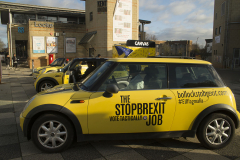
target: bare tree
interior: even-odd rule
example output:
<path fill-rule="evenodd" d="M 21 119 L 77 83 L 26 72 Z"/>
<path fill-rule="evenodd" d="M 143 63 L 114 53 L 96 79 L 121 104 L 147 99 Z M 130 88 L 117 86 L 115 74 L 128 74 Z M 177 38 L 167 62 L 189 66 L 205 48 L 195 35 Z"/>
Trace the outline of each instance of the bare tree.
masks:
<path fill-rule="evenodd" d="M 4 47 L 5 48 L 6 45 L 4 43 L 0 38 L 0 49 L 1 51 Z"/>
<path fill-rule="evenodd" d="M 154 41 L 157 40 L 156 36 L 151 34 L 146 33 L 145 38 L 145 40 L 150 40 Z"/>

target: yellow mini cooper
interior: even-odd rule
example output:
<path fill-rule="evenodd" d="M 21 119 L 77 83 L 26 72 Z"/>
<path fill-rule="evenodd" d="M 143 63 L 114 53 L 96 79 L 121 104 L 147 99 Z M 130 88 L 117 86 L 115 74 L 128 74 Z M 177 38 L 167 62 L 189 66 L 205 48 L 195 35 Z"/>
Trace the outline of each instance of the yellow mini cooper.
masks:
<path fill-rule="evenodd" d="M 205 61 L 189 59 L 165 58 L 127 58 L 123 59 L 110 59 L 100 66 L 89 76 L 80 83 L 73 83 L 64 85 L 60 85 L 40 93 L 31 98 L 23 110 L 20 116 L 20 125 L 26 137 L 32 140 L 39 149 L 45 152 L 59 152 L 69 147 L 75 138 L 78 142 L 96 140 L 146 139 L 180 137 L 193 137 L 196 135 L 203 146 L 210 149 L 218 149 L 227 146 L 233 139 L 236 130 L 239 126 L 239 112 L 237 111 L 235 99 L 231 90 L 226 86 L 210 63 Z M 120 72 L 128 74 L 117 74 Z"/>
<path fill-rule="evenodd" d="M 65 58 L 58 58 L 54 60 L 50 65 L 36 68 L 37 69 L 34 69 L 33 75 L 33 79 L 36 79 L 41 73 L 45 73 L 53 71 L 57 71 L 59 69 L 64 67 L 66 60 Z"/>
<path fill-rule="evenodd" d="M 107 60 L 104 58 L 75 58 L 65 66 L 62 68 L 57 69 L 59 70 L 53 70 L 46 73 L 44 69 L 42 72 L 37 78 L 34 83 L 35 88 L 37 92 L 39 92 L 44 91 L 57 85 L 64 84 L 72 83 L 73 81 L 71 77 L 69 76 L 72 74 L 74 75 L 76 80 L 79 81 L 87 77 L 86 75 L 90 74 L 89 70 L 90 71 L 92 71 L 95 69 L 101 64 Z M 88 69 L 88 63 L 91 63 L 91 65 L 89 65 L 91 69 Z M 85 74 L 85 71 L 88 71 L 88 74 Z"/>

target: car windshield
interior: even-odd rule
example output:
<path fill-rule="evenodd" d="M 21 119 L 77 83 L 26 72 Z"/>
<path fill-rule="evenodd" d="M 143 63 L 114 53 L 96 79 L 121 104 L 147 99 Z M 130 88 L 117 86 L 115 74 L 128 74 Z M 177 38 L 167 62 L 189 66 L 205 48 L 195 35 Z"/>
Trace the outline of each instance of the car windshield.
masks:
<path fill-rule="evenodd" d="M 97 80 L 98 82 L 98 79 L 102 76 L 104 72 L 108 70 L 113 64 L 115 62 L 105 62 L 104 64 L 100 66 L 92 73 L 80 84 L 80 88 L 84 90 L 88 90 Z"/>
<path fill-rule="evenodd" d="M 59 58 L 55 60 L 49 65 L 52 66 L 61 66 L 63 63 L 65 59 L 63 58 Z"/>

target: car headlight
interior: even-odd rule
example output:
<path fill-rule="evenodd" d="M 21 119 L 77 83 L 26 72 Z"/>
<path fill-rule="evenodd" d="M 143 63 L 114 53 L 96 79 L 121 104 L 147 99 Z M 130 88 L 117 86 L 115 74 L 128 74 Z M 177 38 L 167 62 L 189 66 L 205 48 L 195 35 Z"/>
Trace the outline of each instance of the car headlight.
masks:
<path fill-rule="evenodd" d="M 39 74 L 39 71 L 38 70 L 34 70 L 34 73 Z"/>
<path fill-rule="evenodd" d="M 44 68 L 41 73 L 44 73 L 46 70 L 46 68 Z"/>
<path fill-rule="evenodd" d="M 31 103 L 35 98 L 37 96 L 35 96 L 31 98 L 27 103 L 23 109 L 22 113 L 23 112 L 24 112 Z"/>

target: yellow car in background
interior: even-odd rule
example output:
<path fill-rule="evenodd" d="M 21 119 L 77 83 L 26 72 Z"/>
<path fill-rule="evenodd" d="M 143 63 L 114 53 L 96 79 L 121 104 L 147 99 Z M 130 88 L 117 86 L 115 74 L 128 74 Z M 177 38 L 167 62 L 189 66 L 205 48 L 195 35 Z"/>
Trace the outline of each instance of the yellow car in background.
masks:
<path fill-rule="evenodd" d="M 65 66 L 67 62 L 68 63 L 65 58 L 59 58 L 55 59 L 49 66 L 38 67 L 37 69 L 34 69 L 33 76 L 34 79 L 36 79 L 40 74 L 49 72 L 54 71 L 56 71 L 61 68 Z"/>
<path fill-rule="evenodd" d="M 107 60 L 108 59 L 102 58 L 76 58 L 72 60 L 72 61 L 62 68 L 50 72 L 50 71 L 46 73 L 41 73 L 37 78 L 34 83 L 35 88 L 37 92 L 40 92 L 51 88 L 57 85 L 64 84 L 72 83 L 73 81 L 72 77 L 69 75 L 74 75 L 76 80 L 78 81 L 83 78 L 80 77 L 85 73 L 85 71 L 88 69 L 87 62 L 92 62 L 94 67 L 96 68 L 97 67 Z"/>
<path fill-rule="evenodd" d="M 75 139 L 79 142 L 94 140 L 113 140 L 136 139 L 148 139 L 182 137 L 197 137 L 203 146 L 210 149 L 219 149 L 228 145 L 233 139 L 236 130 L 239 126 L 240 116 L 233 93 L 223 82 L 213 67 L 210 62 L 198 60 L 175 58 L 128 58 L 122 59 L 110 59 L 94 71 L 85 79 L 79 83 L 73 83 L 64 85 L 60 85 L 40 93 L 31 98 L 24 108 L 20 116 L 20 125 L 26 137 L 32 140 L 39 149 L 45 152 L 61 152 L 70 146 Z M 74 65 L 70 65 L 70 72 L 76 64 L 75 62 Z M 120 72 L 129 74 L 116 74 Z"/>

